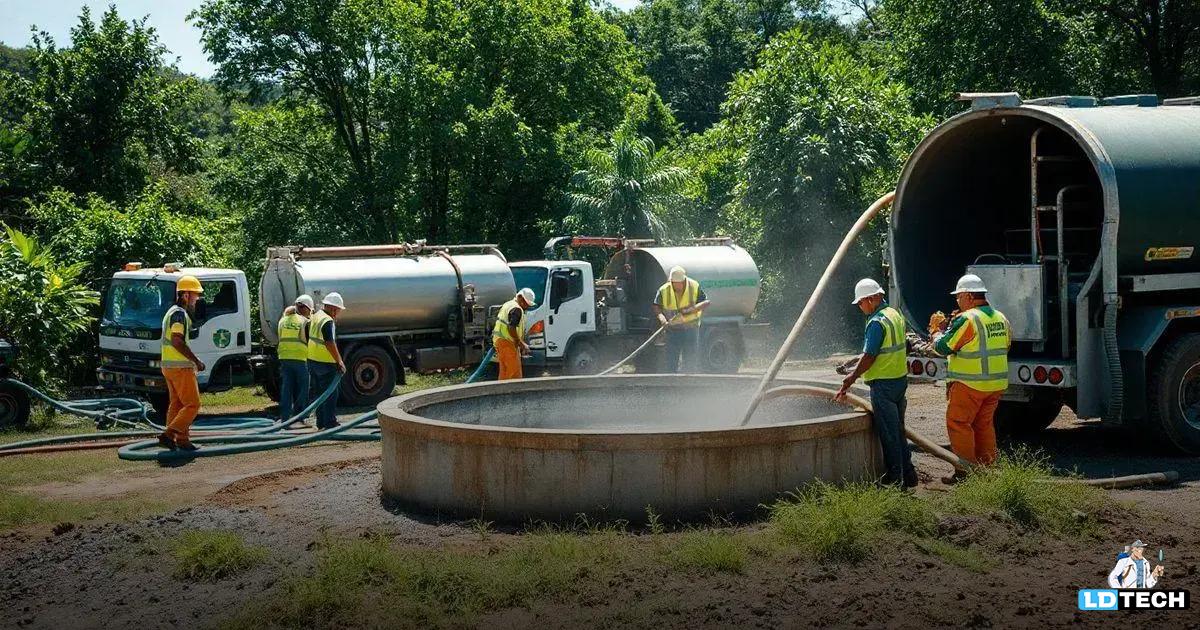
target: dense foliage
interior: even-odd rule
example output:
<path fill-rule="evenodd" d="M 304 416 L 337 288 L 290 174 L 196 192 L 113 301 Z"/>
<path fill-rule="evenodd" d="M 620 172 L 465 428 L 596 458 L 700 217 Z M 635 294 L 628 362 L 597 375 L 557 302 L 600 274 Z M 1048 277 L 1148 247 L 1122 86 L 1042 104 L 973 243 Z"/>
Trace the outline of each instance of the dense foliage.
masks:
<path fill-rule="evenodd" d="M 266 246 L 284 244 L 326 245 L 424 239 L 441 242 L 497 242 L 512 259 L 537 256 L 546 237 L 574 230 L 676 239 L 725 232 L 751 249 L 767 280 L 759 315 L 779 321 L 798 311 L 835 241 L 869 201 L 894 186 L 903 160 L 927 128 L 963 107 L 953 98 L 961 91 L 1016 90 L 1024 95 L 1149 93 L 1175 97 L 1200 91 L 1200 3 L 1188 0 L 646 0 L 629 12 L 588 0 L 205 0 L 191 17 L 218 72 L 209 80 L 181 74 L 148 22 L 108 10 L 97 20 L 84 8 L 66 43 L 40 33 L 29 48 L 0 47 L 0 220 L 39 239 L 42 249 L 15 235 L 4 240 L 9 263 L 62 279 L 72 325 L 55 330 L 70 337 L 94 314 L 75 280 L 97 291 L 124 261 L 230 264 L 246 270 L 254 287 Z M 878 274 L 880 225 L 840 283 L 857 274 Z M 0 281 L 5 296 L 34 291 L 21 276 L 5 273 Z M 17 325 L 6 309 L 5 335 L 43 334 Z M 854 323 L 840 308 L 826 319 Z M 827 335 L 831 345 L 854 337 Z"/>

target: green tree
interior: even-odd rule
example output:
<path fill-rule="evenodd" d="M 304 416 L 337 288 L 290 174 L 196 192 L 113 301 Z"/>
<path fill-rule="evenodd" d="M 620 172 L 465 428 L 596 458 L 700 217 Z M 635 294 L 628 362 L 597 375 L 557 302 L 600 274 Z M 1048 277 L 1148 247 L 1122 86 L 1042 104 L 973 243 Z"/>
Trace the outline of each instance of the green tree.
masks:
<path fill-rule="evenodd" d="M 97 294 L 81 284 L 78 277 L 83 264 L 62 265 L 33 238 L 7 226 L 0 242 L 0 336 L 21 344 L 21 376 L 29 385 L 61 392 L 65 370 L 79 361 L 78 353 L 71 351 L 89 330 L 94 319 L 91 312 L 98 301 Z"/>
<path fill-rule="evenodd" d="M 1088 32 L 1096 46 L 1111 49 L 1115 45 L 1120 47 L 1126 68 L 1135 68 L 1144 74 L 1146 88 L 1164 97 L 1194 94 L 1200 90 L 1200 12 L 1200 3 L 1195 0 L 1090 0 L 1074 1 L 1059 0 L 1059 11 L 1091 23 L 1093 27 Z"/>
<path fill-rule="evenodd" d="M 60 186 L 76 194 L 95 193 L 122 204 L 137 196 L 148 183 L 164 172 L 192 172 L 200 166 L 200 145 L 182 114 L 196 93 L 196 80 L 170 75 L 162 59 L 166 51 L 144 20 L 126 22 L 111 7 L 96 24 L 86 6 L 71 33 L 71 47 L 59 48 L 45 32 L 35 36 L 28 77 L 0 71 L 0 103 L 10 110 L 11 132 L 29 139 L 25 152 L 27 161 L 37 165 L 38 191 Z"/>
<path fill-rule="evenodd" d="M 689 173 L 673 163 L 673 157 L 667 150 L 657 149 L 649 138 L 639 137 L 630 128 L 621 128 L 611 139 L 607 149 L 591 149 L 582 156 L 582 167 L 574 174 L 568 198 L 572 212 L 567 221 L 570 230 L 576 232 L 593 231 L 601 234 L 668 239 L 673 236 L 681 236 L 679 227 L 687 225 L 678 220 L 678 212 L 684 201 L 683 192 L 689 183 Z"/>
<path fill-rule="evenodd" d="M 798 29 L 775 39 L 758 59 L 758 69 L 738 75 L 725 108 L 729 135 L 717 146 L 724 151 L 738 151 L 738 184 L 724 218 L 734 233 L 752 247 L 768 285 L 764 310 L 784 320 L 795 315 L 847 228 L 875 197 L 894 186 L 904 159 L 931 121 L 912 115 L 904 86 L 888 79 L 885 71 L 869 64 L 841 44 L 815 41 Z M 875 242 L 868 238 L 856 262 L 843 276 L 843 289 L 853 285 L 853 275 L 879 272 L 879 253 Z M 824 313 L 831 330 L 847 330 L 845 309 L 837 308 Z"/>

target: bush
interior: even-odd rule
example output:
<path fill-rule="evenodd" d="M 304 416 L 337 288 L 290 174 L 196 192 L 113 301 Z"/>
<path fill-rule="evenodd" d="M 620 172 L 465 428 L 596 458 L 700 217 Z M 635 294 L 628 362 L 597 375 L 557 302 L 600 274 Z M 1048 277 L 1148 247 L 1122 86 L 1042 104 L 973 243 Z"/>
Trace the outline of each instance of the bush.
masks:
<path fill-rule="evenodd" d="M 798 546 L 823 562 L 845 561 L 856 562 L 869 556 L 874 545 L 890 532 L 903 532 L 916 535 L 925 535 L 932 531 L 934 524 L 933 512 L 926 503 L 893 487 L 879 487 L 865 482 L 839 486 L 818 482 L 800 492 L 778 501 L 770 507 L 770 521 L 775 531 L 787 542 Z"/>
<path fill-rule="evenodd" d="M 178 537 L 173 546 L 173 553 L 176 564 L 176 576 L 182 579 L 204 581 L 213 581 L 241 573 L 261 563 L 268 556 L 265 548 L 247 546 L 241 538 L 233 532 L 215 531 L 188 531 Z"/>
<path fill-rule="evenodd" d="M 699 569 L 710 572 L 719 572 L 742 573 L 746 562 L 747 550 L 743 540 L 728 532 L 696 530 L 684 533 L 680 538 L 676 547 L 670 554 L 671 560 L 679 566 Z"/>
<path fill-rule="evenodd" d="M 63 383 L 64 368 L 78 362 L 78 357 L 72 351 L 82 336 L 89 331 L 94 318 L 88 311 L 98 303 L 98 294 L 86 289 L 79 281 L 82 264 L 62 265 L 34 239 L 6 226 L 4 236 L 0 241 L 0 336 L 19 344 L 18 371 L 21 379 L 36 387 L 59 391 Z"/>
<path fill-rule="evenodd" d="M 1043 530 L 1056 534 L 1082 534 L 1094 523 L 1088 514 L 1102 507 L 1108 502 L 1105 493 L 1098 488 L 1072 483 L 1045 483 L 1054 474 L 1045 457 L 1023 449 L 1002 456 L 995 466 L 975 471 L 953 489 L 949 497 L 950 505 L 967 513 L 998 514 L 1025 528 Z"/>

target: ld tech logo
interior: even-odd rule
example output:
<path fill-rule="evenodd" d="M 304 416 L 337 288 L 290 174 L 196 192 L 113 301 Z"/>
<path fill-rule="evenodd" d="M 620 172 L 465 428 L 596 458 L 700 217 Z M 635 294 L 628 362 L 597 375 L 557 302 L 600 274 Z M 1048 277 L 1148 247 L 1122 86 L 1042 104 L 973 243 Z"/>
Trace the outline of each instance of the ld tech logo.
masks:
<path fill-rule="evenodd" d="M 1160 610 L 1187 609 L 1190 599 L 1188 590 L 1154 590 L 1081 589 L 1078 594 L 1078 609 L 1089 611 L 1112 610 L 1134 610 L 1139 609 Z"/>

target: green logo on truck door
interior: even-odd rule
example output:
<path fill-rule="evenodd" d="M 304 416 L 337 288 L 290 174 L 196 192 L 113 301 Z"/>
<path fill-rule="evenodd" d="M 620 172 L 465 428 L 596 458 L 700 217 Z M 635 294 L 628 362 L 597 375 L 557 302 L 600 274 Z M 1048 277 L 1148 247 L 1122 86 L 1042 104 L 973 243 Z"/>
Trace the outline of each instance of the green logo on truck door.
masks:
<path fill-rule="evenodd" d="M 213 334 L 212 338 L 215 346 L 222 349 L 230 345 L 231 338 L 231 334 L 229 330 L 225 329 L 217 329 Z"/>

